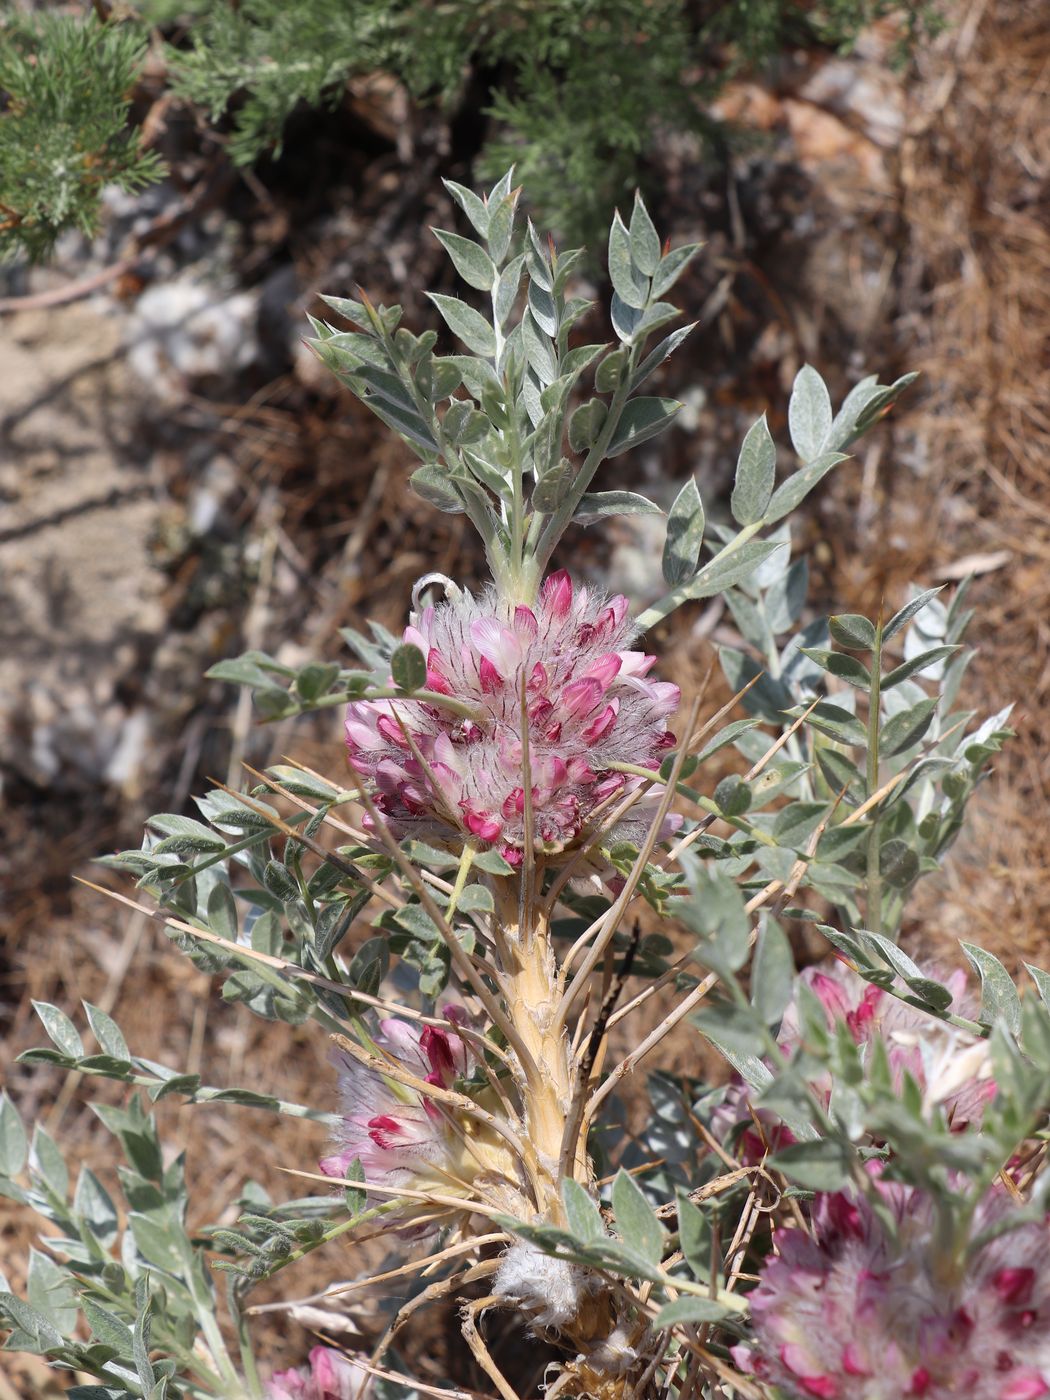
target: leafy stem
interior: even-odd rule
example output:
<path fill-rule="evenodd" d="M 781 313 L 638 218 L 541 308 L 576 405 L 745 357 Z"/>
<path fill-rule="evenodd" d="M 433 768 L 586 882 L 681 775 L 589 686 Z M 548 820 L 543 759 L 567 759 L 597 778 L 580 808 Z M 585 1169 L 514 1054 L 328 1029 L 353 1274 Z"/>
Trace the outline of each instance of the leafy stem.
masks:
<path fill-rule="evenodd" d="M 866 795 L 869 799 L 879 788 L 880 697 L 883 622 L 881 611 L 875 629 L 875 639 L 872 651 L 871 672 L 867 726 L 867 746 Z M 880 824 L 878 806 L 873 811 L 867 842 L 867 907 L 866 916 L 869 927 L 876 933 L 882 933 L 882 893 L 880 863 Z"/>

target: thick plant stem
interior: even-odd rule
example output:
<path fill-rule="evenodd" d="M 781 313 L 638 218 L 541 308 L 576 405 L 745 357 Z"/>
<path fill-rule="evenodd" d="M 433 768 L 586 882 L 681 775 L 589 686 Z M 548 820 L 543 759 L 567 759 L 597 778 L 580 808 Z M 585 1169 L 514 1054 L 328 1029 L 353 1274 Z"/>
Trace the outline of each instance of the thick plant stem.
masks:
<path fill-rule="evenodd" d="M 574 1098 L 576 1073 L 569 1038 L 557 1022 L 558 993 L 555 961 L 547 918 L 536 909 L 537 901 L 520 901 L 515 880 L 498 880 L 495 895 L 503 964 L 501 981 L 507 1001 L 508 1014 L 530 1058 L 521 1068 L 520 1090 L 525 1118 L 523 1134 L 530 1156 L 527 1166 L 539 1215 L 551 1223 L 563 1223 L 559 1176 L 559 1164 L 566 1119 Z M 572 1175 L 583 1184 L 587 1182 L 588 1166 L 585 1143 L 581 1140 L 573 1156 Z M 519 918 L 522 906 L 530 912 L 526 923 Z"/>

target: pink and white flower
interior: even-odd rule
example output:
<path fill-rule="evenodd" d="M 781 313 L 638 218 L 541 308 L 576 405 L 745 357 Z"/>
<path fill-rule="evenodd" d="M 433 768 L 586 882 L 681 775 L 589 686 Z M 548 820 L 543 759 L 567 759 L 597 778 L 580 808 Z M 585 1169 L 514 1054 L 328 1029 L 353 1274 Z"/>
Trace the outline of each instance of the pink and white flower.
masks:
<path fill-rule="evenodd" d="M 266 1400 L 365 1400 L 370 1390 L 372 1378 L 369 1372 L 354 1359 L 332 1348 L 316 1345 L 309 1354 L 307 1367 L 276 1372 L 266 1387 Z"/>
<path fill-rule="evenodd" d="M 516 1165 L 502 1140 L 486 1130 L 469 1114 L 440 1102 L 344 1052 L 337 1052 L 344 1117 L 336 1133 L 337 1150 L 319 1163 L 323 1173 L 341 1180 L 355 1159 L 360 1161 L 366 1183 L 469 1199 L 480 1180 L 495 1182 L 514 1175 Z M 389 1019 L 381 1021 L 372 1039 L 379 1057 L 423 1083 L 450 1090 L 477 1062 L 465 1039 L 452 1030 Z M 443 1013 L 453 1023 L 463 1015 L 457 1007 L 445 1007 Z M 480 1101 L 487 1091 L 472 1091 L 473 1100 Z"/>
<path fill-rule="evenodd" d="M 794 1229 L 777 1234 L 778 1253 L 763 1268 L 760 1284 L 749 1296 L 755 1333 L 755 1346 L 734 1348 L 734 1357 L 744 1370 L 774 1384 L 791 1400 L 820 1396 L 824 1400 L 963 1400 L 1037 1400 L 1050 1394 L 1050 1221 L 1029 1222 L 1000 1234 L 959 1261 L 944 1258 L 938 1250 L 934 1201 L 915 1187 L 879 1185 L 879 1190 L 893 1217 L 893 1231 L 888 1231 L 865 1197 L 841 1194 L 821 1195 L 814 1208 L 812 1234 Z M 995 1189 L 978 1206 L 972 1230 L 972 1239 L 1015 1209 L 1005 1190 Z"/>
<path fill-rule="evenodd" d="M 577 838 L 594 808 L 639 787 L 642 780 L 619 771 L 618 764 L 658 770 L 663 752 L 675 742 L 664 723 L 679 702 L 679 687 L 647 678 L 656 658 L 630 647 L 635 633 L 624 596 L 607 597 L 574 585 L 563 570 L 545 580 L 535 609 L 506 600 L 491 588 L 477 600 L 464 591 L 413 616 L 403 640 L 417 647 L 427 660 L 427 689 L 470 706 L 471 717 L 415 699 L 351 702 L 346 713 L 348 755 L 355 770 L 370 781 L 375 803 L 397 832 L 456 845 L 468 837 L 497 848 L 511 863 L 519 864 L 526 841 L 526 798 L 523 775 L 526 744 L 531 778 L 531 810 L 536 849 L 560 852 Z M 616 831 L 617 839 L 638 839 L 647 829 L 646 814 L 634 809 Z"/>
<path fill-rule="evenodd" d="M 906 1073 L 921 1088 L 925 1112 L 943 1111 L 955 1131 L 979 1126 L 986 1105 L 996 1093 L 987 1041 L 928 1015 L 885 990 L 867 982 L 839 960 L 830 965 L 806 968 L 798 979 L 821 1001 L 830 1030 L 838 1021 L 845 1024 L 857 1045 L 863 1048 L 880 1041 L 886 1052 L 897 1093 L 901 1090 Z M 712 1121 L 712 1130 L 725 1139 L 739 1123 L 747 1124 L 736 1149 L 742 1160 L 753 1162 L 795 1140 L 789 1129 L 767 1110 L 749 1104 L 749 1091 L 741 1081 L 732 1086 Z M 943 976 L 937 968 L 925 968 L 926 974 L 952 991 L 954 1009 L 965 1017 L 977 1010 L 968 992 L 966 975 L 959 970 Z M 778 1036 L 778 1045 L 791 1056 L 802 1039 L 796 998 L 787 1007 Z M 826 1083 L 813 1086 L 830 1094 L 830 1077 Z"/>

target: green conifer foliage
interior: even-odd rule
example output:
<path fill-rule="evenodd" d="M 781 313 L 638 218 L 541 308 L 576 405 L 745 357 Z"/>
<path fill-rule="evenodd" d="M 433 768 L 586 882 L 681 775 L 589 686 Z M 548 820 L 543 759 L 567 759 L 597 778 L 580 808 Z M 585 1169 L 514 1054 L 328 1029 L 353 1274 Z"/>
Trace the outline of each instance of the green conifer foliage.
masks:
<path fill-rule="evenodd" d="M 71 227 L 92 233 L 98 219 L 100 192 L 108 183 L 132 191 L 158 178 L 164 168 L 155 153 L 142 150 L 139 135 L 127 125 L 130 98 L 147 50 L 143 31 L 121 24 L 102 24 L 95 20 L 56 14 L 11 17 L 0 24 L 0 92 L 6 96 L 0 111 L 0 256 L 20 250 L 35 259 L 46 256 L 59 233 Z"/>

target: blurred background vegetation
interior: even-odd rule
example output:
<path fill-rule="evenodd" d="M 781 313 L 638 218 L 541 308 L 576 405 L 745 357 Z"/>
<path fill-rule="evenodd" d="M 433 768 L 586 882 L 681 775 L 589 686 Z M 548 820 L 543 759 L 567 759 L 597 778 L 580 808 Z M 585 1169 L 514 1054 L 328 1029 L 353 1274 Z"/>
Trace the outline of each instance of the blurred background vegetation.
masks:
<path fill-rule="evenodd" d="M 765 409 L 781 437 L 790 381 L 809 359 L 839 396 L 862 374 L 924 371 L 919 384 L 799 523 L 794 543 L 814 578 L 813 608 L 869 612 L 899 604 L 910 581 L 929 586 L 976 574 L 972 707 L 990 711 L 1016 699 L 1019 735 L 980 794 L 970 830 L 904 932 L 910 948 L 950 960 L 956 936 L 987 945 L 1011 965 L 1046 957 L 1049 764 L 1044 717 L 1050 685 L 1050 424 L 1046 412 L 1050 35 L 1043 0 L 936 0 L 922 5 L 840 0 L 335 0 L 33 4 L 17 0 L 0 15 L 0 935 L 0 1045 L 6 1066 L 37 1037 L 29 998 L 115 1010 L 137 1053 L 310 1102 L 329 1091 L 313 1036 L 221 1004 L 207 977 L 168 953 L 161 930 L 73 883 L 100 853 L 135 844 L 146 812 L 187 810 L 192 793 L 290 752 L 321 772 L 343 763 L 337 721 L 258 726 L 246 701 L 200 676 L 212 662 L 255 645 L 293 664 L 342 657 L 340 625 L 403 625 L 411 582 L 433 567 L 472 583 L 482 565 L 459 517 L 441 516 L 408 494 L 409 455 L 306 353 L 299 339 L 321 291 L 403 302 L 414 331 L 434 321 L 424 288 L 461 293 L 429 228 L 461 228 L 440 178 L 490 180 L 514 159 L 531 215 L 563 243 L 592 242 L 591 282 L 602 277 L 599 229 L 641 184 L 661 235 L 707 245 L 677 290 L 697 328 L 653 390 L 685 400 L 679 427 L 617 463 L 605 486 L 635 487 L 666 504 L 693 471 L 711 500 L 728 485 L 742 432 Z M 215 1219 L 250 1174 L 284 1194 L 278 1163 L 300 1165 L 322 1148 L 302 1125 L 279 1130 L 261 1163 L 246 1118 L 159 1105 L 186 1146 L 200 1212 Z M 642 517 L 572 535 L 562 562 L 647 604 L 658 589 L 659 550 Z M 25 1113 L 63 1131 L 105 1179 L 111 1150 L 73 1081 L 19 1066 L 5 1074 Z M 720 642 L 736 642 L 730 616 L 700 604 L 657 632 L 664 673 L 695 689 Z M 457 1333 L 428 1313 L 413 1338 L 435 1376 L 459 1376 Z M 56 1393 L 54 1378 L 0 1366 L 0 1400 Z M 318 1259 L 293 1282 L 302 1290 L 367 1267 L 359 1254 Z M 301 1362 L 310 1334 L 284 1321 L 265 1335 L 275 1362 Z M 4 1260 L 23 1257 L 27 1224 L 0 1204 Z M 606 338 L 595 317 L 580 334 Z"/>

